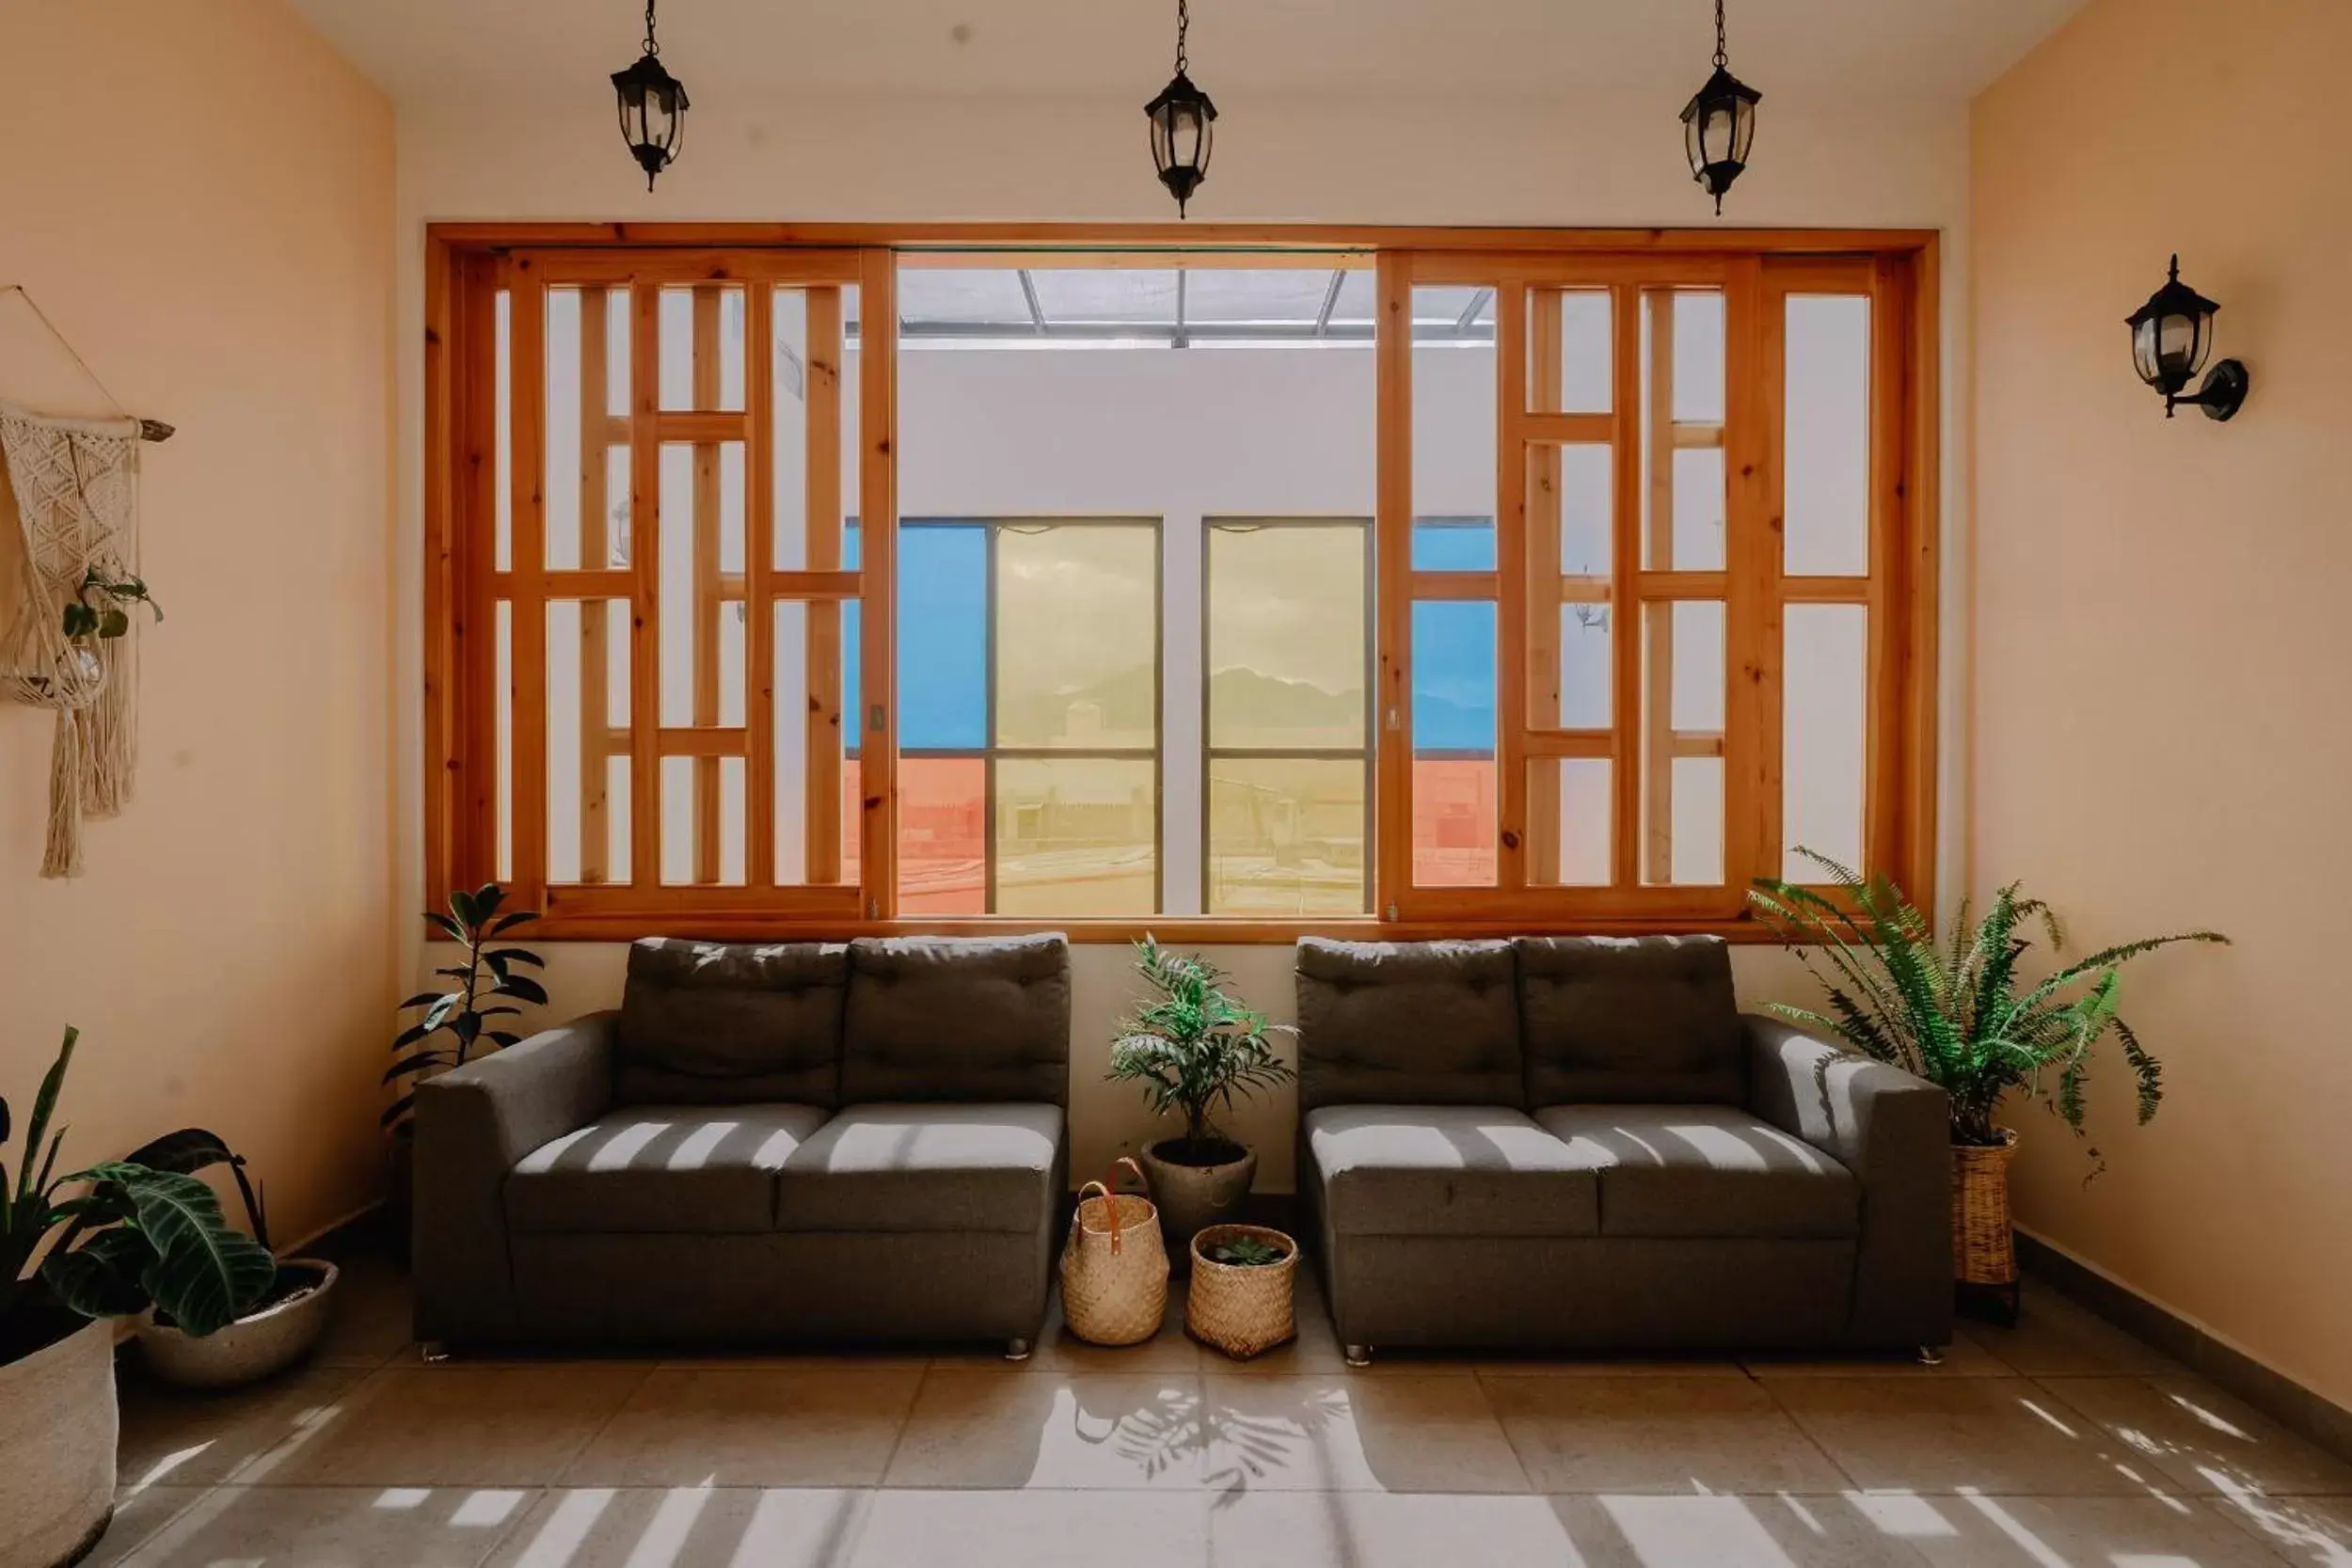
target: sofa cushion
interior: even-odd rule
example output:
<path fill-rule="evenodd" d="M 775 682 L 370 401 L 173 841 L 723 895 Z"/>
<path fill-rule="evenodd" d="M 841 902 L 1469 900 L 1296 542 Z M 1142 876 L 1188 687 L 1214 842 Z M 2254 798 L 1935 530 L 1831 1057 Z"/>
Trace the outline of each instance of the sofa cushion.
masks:
<path fill-rule="evenodd" d="M 1523 1098 L 1512 948 L 1504 942 L 1355 942 L 1309 938 L 1298 942 L 1295 961 L 1302 1109 L 1343 1103 L 1520 1105 Z"/>
<path fill-rule="evenodd" d="M 1303 1124 L 1306 1150 L 1320 1183 L 1325 1222 L 1335 1234 L 1470 1236 L 1592 1236 L 1599 1230 L 1597 1177 L 1589 1161 L 1514 1107 L 1410 1104 L 1326 1106 L 1307 1113 Z"/>
<path fill-rule="evenodd" d="M 525 1156 L 504 1179 L 504 1198 L 509 1225 L 519 1232 L 549 1232 L 756 1234 L 773 1229 L 778 1174 L 791 1153 L 824 1124 L 829 1113 L 818 1107 L 793 1103 L 733 1106 L 627 1107 L 611 1112 L 587 1126 L 558 1137 Z"/>
<path fill-rule="evenodd" d="M 862 939 L 851 944 L 841 1088 L 843 1102 L 934 1101 L 1066 1102 L 1070 1026 L 1069 960 L 1066 938 L 1051 933 L 1015 938 L 976 940 L 935 938 Z"/>
<path fill-rule="evenodd" d="M 919 1232 L 960 1231 L 1033 1233 L 1048 1222 L 1061 1195 L 1063 1113 L 1058 1105 L 1039 1102 L 901 1103 L 850 1104 L 790 1154 L 779 1180 L 778 1228 L 788 1231 Z"/>
<path fill-rule="evenodd" d="M 840 943 L 724 944 L 649 938 L 631 945 L 616 1043 L 615 1096 L 620 1102 L 655 1104 L 790 1102 L 828 1106 L 838 1103 L 838 1056 L 848 970 L 847 949 Z"/>
<path fill-rule="evenodd" d="M 1536 1112 L 1536 1120 L 1566 1143 L 1581 1163 L 1598 1170 L 1600 1231 L 1603 1235 L 1644 1238 L 1844 1238 L 1858 1233 L 1860 1186 L 1848 1169 L 1830 1155 L 1737 1108 L 1705 1104 L 1554 1106 Z"/>
<path fill-rule="evenodd" d="M 1733 1105 L 1745 1102 L 1745 1049 L 1737 1009 L 1727 946 L 1713 937 L 1518 939 L 1518 982 L 1529 1104 L 1709 1102 Z"/>

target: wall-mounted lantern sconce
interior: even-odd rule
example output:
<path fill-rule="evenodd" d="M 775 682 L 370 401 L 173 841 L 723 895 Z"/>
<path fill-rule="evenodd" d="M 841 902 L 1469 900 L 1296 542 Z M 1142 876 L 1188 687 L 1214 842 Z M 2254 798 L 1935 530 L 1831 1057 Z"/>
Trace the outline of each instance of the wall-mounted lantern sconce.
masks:
<path fill-rule="evenodd" d="M 2217 364 L 2195 393 L 2185 392 L 2190 380 L 2202 369 L 2212 347 L 2214 317 L 2220 307 L 2180 281 L 2177 253 L 2172 257 L 2168 282 L 2126 321 L 2132 331 L 2135 366 L 2143 382 L 2165 396 L 2167 418 L 2171 418 L 2178 404 L 2200 405 L 2209 419 L 2225 422 L 2239 410 L 2249 388 L 2249 375 L 2243 362 L 2231 357 Z"/>

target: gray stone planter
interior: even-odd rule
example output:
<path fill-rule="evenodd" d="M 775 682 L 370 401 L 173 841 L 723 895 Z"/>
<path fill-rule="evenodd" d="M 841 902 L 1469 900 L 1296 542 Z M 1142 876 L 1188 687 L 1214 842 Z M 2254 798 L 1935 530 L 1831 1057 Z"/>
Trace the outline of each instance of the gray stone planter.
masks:
<path fill-rule="evenodd" d="M 1204 1227 L 1230 1221 L 1251 1191 L 1258 1159 L 1255 1150 L 1235 1143 L 1228 1146 L 1239 1151 L 1239 1158 L 1215 1165 L 1185 1164 L 1165 1158 L 1162 1151 L 1182 1141 L 1172 1138 L 1146 1147 L 1139 1158 L 1160 1214 L 1169 1258 L 1184 1259 L 1188 1268 L 1192 1238 Z"/>
<path fill-rule="evenodd" d="M 303 1358 L 314 1349 L 329 1323 L 339 1271 L 334 1264 L 317 1259 L 291 1259 L 280 1263 L 280 1279 L 293 1271 L 314 1275 L 314 1288 L 240 1319 L 210 1336 L 196 1337 L 154 1322 L 151 1313 L 140 1320 L 136 1332 L 142 1358 L 160 1380 L 182 1387 L 215 1389 L 241 1386 L 275 1374 Z"/>
<path fill-rule="evenodd" d="M 115 1491 L 118 1422 L 113 1364 L 114 1324 L 108 1320 L 95 1320 L 30 1355 L 0 1366 L 0 1562 L 14 1568 L 58 1568 L 78 1560 L 102 1536 L 111 1516 Z"/>

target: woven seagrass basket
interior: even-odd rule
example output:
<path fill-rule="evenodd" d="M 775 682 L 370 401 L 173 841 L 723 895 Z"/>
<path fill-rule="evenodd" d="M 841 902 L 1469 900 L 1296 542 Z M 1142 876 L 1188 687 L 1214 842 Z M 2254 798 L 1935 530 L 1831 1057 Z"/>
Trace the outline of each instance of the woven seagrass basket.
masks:
<path fill-rule="evenodd" d="M 1299 1252 L 1295 1239 L 1276 1229 L 1245 1225 L 1214 1225 L 1200 1230 L 1191 1241 L 1191 1279 L 1187 1300 L 1186 1330 L 1195 1338 L 1237 1359 L 1248 1359 L 1295 1338 L 1294 1285 Z M 1240 1266 L 1216 1260 L 1211 1254 L 1216 1246 L 1239 1238 L 1251 1238 L 1280 1246 L 1286 1255 L 1276 1263 Z"/>
<path fill-rule="evenodd" d="M 1148 1197 L 1120 1196 L 1108 1182 L 1090 1181 L 1081 1188 L 1070 1235 L 1059 1264 L 1064 1315 L 1073 1335 L 1101 1346 L 1138 1344 L 1156 1334 L 1164 1318 L 1169 1265 L 1162 1240 L 1158 1210 Z M 1134 1171 L 1139 1184 L 1144 1178 L 1132 1159 L 1117 1162 Z"/>
<path fill-rule="evenodd" d="M 1964 1285 L 2012 1286 L 2018 1277 L 2011 1226 L 2008 1172 L 2018 1134 L 2013 1130 L 2003 1129 L 2003 1143 L 1994 1146 L 1952 1146 L 1952 1239 L 1955 1278 Z"/>

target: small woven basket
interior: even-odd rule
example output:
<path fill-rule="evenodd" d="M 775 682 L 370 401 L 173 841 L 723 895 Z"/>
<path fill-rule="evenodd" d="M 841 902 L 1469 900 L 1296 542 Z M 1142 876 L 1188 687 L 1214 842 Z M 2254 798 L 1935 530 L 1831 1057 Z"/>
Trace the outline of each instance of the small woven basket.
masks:
<path fill-rule="evenodd" d="M 1072 1333 L 1089 1342 L 1108 1346 L 1133 1345 L 1157 1334 L 1165 1314 L 1169 1266 L 1161 1235 L 1158 1209 L 1148 1197 L 1120 1196 L 1109 1182 L 1090 1181 L 1080 1190 L 1072 1227 L 1059 1265 L 1064 1314 Z M 1134 1172 L 1139 1184 L 1144 1178 L 1133 1159 L 1117 1162 Z"/>
<path fill-rule="evenodd" d="M 1187 1302 L 1186 1329 L 1194 1338 L 1236 1359 L 1248 1359 L 1292 1339 L 1295 1334 L 1294 1285 L 1299 1252 L 1295 1239 L 1276 1229 L 1244 1225 L 1213 1225 L 1199 1231 L 1191 1241 L 1192 1272 Z M 1216 1260 L 1210 1252 L 1220 1243 L 1246 1237 L 1279 1245 L 1286 1254 L 1279 1261 L 1262 1265 L 1234 1265 Z"/>
<path fill-rule="evenodd" d="M 2010 1286 L 2018 1278 L 2011 1227 L 2008 1170 L 2018 1134 L 2004 1128 L 2002 1144 L 1992 1146 L 1952 1145 L 1953 1171 L 1951 1190 L 1953 1259 L 1956 1280 L 1966 1285 Z"/>

